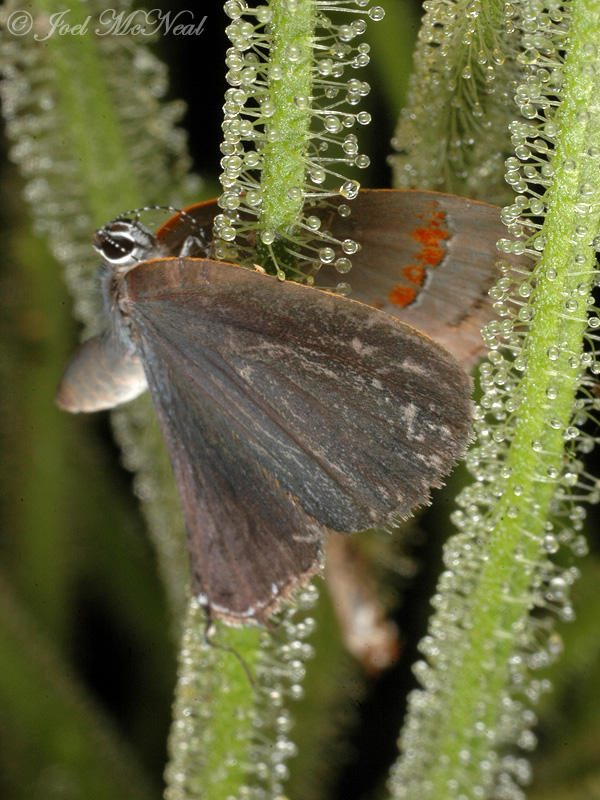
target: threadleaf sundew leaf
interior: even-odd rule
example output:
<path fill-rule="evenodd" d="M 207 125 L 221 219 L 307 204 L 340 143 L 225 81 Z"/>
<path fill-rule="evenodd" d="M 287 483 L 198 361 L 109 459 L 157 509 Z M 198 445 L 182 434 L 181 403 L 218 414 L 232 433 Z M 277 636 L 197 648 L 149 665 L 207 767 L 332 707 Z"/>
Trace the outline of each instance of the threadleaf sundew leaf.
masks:
<path fill-rule="evenodd" d="M 279 276 L 312 283 L 321 264 L 333 264 L 340 274 L 347 273 L 359 244 L 350 239 L 340 242 L 324 229 L 314 207 L 323 208 L 327 198 L 342 196 L 350 201 L 359 191 L 359 183 L 340 172 L 345 167 L 367 168 L 370 159 L 360 153 L 355 129 L 370 122 L 369 112 L 353 110 L 370 89 L 367 83 L 348 74 L 368 64 L 369 45 L 355 42 L 366 31 L 365 19 L 382 20 L 384 11 L 378 6 L 368 7 L 366 0 L 276 0 L 252 9 L 242 0 L 228 0 L 224 9 L 233 20 L 227 29 L 232 45 L 227 54 L 229 88 L 224 106 L 222 176 L 224 191 L 219 200 L 223 212 L 214 220 L 220 258 L 250 264 L 257 260 Z M 349 286 L 341 280 L 336 290 L 347 293 Z M 341 214 L 351 213 L 348 205 L 338 207 Z"/>
<path fill-rule="evenodd" d="M 312 647 L 306 640 L 314 631 L 314 619 L 305 613 L 313 607 L 318 595 L 316 589 L 310 586 L 297 593 L 295 604 L 276 615 L 272 634 L 256 629 L 228 630 L 228 644 L 245 657 L 247 667 L 255 679 L 255 686 L 251 686 L 231 652 L 223 652 L 209 645 L 205 637 L 205 614 L 196 598 L 190 601 L 180 657 L 180 665 L 174 712 L 175 721 L 171 731 L 169 746 L 172 757 L 166 771 L 166 800 L 191 800 L 195 798 L 229 797 L 235 790 L 240 798 L 258 800 L 282 796 L 283 784 L 289 773 L 287 761 L 298 752 L 292 738 L 293 718 L 286 704 L 301 697 L 306 661 L 313 656 Z M 229 714 L 220 713 L 221 705 L 227 706 Z M 235 730 L 235 741 L 231 740 L 233 726 Z M 231 709 L 235 709 L 235 718 L 231 719 Z"/>
<path fill-rule="evenodd" d="M 425 11 L 414 56 L 414 66 L 407 105 L 402 109 L 392 144 L 396 152 L 390 159 L 394 172 L 394 185 L 399 188 L 435 189 L 498 203 L 506 201 L 508 192 L 502 182 L 503 161 L 510 153 L 509 121 L 515 114 L 514 92 L 522 70 L 516 58 L 519 45 L 518 4 L 511 3 L 452 0 L 452 2 L 424 2 Z"/>
<path fill-rule="evenodd" d="M 511 750 L 531 751 L 536 745 L 534 704 L 550 683 L 533 672 L 549 665 L 563 648 L 553 628 L 553 617 L 574 618 L 568 592 L 579 574 L 572 557 L 587 552 L 581 531 L 586 512 L 581 501 L 598 502 L 599 485 L 582 461 L 597 439 L 581 427 L 597 420 L 598 400 L 589 390 L 600 370 L 596 356 L 598 313 L 592 291 L 598 280 L 596 253 L 600 220 L 600 65 L 597 45 L 600 35 L 600 8 L 584 0 L 567 4 L 515 3 L 513 18 L 522 40 L 518 57 L 525 75 L 515 94 L 522 118 L 510 126 L 515 155 L 506 161 L 506 180 L 518 195 L 502 212 L 510 236 L 498 243 L 501 251 L 531 257 L 531 270 L 504 265 L 502 277 L 492 291 L 499 319 L 483 330 L 490 354 L 480 370 L 482 393 L 476 419 L 477 442 L 467 458 L 474 482 L 460 494 L 454 520 L 461 531 L 447 542 L 444 553 L 445 570 L 439 580 L 429 632 L 419 645 L 424 658 L 414 668 L 423 688 L 411 695 L 407 723 L 401 739 L 402 757 L 391 777 L 392 797 L 416 800 L 458 798 L 521 800 L 531 772 L 528 761 Z M 551 558 L 560 548 L 565 552 L 560 566 Z"/>

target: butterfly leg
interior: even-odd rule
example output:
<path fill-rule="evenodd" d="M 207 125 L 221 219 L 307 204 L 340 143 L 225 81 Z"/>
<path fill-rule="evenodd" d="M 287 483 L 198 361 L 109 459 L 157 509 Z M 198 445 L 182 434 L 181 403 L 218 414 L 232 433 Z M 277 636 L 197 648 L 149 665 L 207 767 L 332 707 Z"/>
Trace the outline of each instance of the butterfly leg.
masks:
<path fill-rule="evenodd" d="M 206 257 L 210 255 L 208 243 L 204 237 L 193 235 L 186 236 L 179 253 L 179 257 L 199 256 Z"/>

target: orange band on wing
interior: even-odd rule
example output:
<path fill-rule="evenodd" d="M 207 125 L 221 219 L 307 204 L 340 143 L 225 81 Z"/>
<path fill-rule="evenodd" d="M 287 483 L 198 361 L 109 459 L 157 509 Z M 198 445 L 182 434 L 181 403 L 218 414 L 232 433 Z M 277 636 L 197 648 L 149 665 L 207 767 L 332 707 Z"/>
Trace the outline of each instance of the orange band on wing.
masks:
<path fill-rule="evenodd" d="M 388 300 L 391 304 L 403 307 L 410 305 L 415 299 L 418 293 L 417 289 L 400 284 L 398 284 L 388 293 Z"/>
<path fill-rule="evenodd" d="M 423 266 L 411 264 L 403 267 L 402 272 L 408 281 L 418 286 L 422 286 L 424 283 L 426 274 Z"/>
<path fill-rule="evenodd" d="M 436 209 L 436 204 L 432 204 L 432 211 L 419 215 L 425 224 L 418 227 L 408 234 L 419 246 L 418 251 L 410 258 L 415 262 L 402 267 L 402 273 L 409 285 L 397 283 L 388 294 L 388 302 L 396 306 L 405 307 L 413 303 L 417 297 L 421 288 L 425 285 L 426 273 L 426 268 L 436 268 L 442 261 L 446 252 L 444 242 L 450 238 L 450 233 L 445 227 L 445 213 Z"/>

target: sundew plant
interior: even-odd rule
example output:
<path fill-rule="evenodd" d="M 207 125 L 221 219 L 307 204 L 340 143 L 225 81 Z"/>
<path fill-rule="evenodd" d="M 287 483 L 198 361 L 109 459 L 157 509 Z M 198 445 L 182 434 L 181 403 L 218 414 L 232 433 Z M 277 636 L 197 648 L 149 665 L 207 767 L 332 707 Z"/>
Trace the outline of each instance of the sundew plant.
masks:
<path fill-rule="evenodd" d="M 123 211 L 156 203 L 179 206 L 219 194 L 214 227 L 215 257 L 344 294 L 352 290 L 352 258 L 361 244 L 328 232 L 323 209 L 347 216 L 368 170 L 369 84 L 393 97 L 409 14 L 364 0 L 229 0 L 206 9 L 209 36 L 224 28 L 229 42 L 218 63 L 226 81 L 220 146 L 204 179 L 221 179 L 217 193 L 191 173 L 181 103 L 168 99 L 167 71 L 154 52 L 161 30 L 153 16 L 135 19 L 155 28 L 154 45 L 126 26 L 115 36 L 98 26 L 103 9 L 94 1 L 70 6 L 62 35 L 52 27 L 59 3 L 41 2 L 23 8 L 14 0 L 2 9 L 1 94 L 10 158 L 21 174 L 5 169 L 5 222 L 13 230 L 4 289 L 10 326 L 2 369 L 6 409 L 18 423 L 2 423 L 7 442 L 6 496 L 22 498 L 22 511 L 3 511 L 7 538 L 5 565 L 0 572 L 0 720 L 15 733 L 0 760 L 0 790 L 6 798 L 160 797 L 168 695 L 176 683 L 164 776 L 166 800 L 330 800 L 340 797 L 464 800 L 587 797 L 600 793 L 593 746 L 598 741 L 593 684 L 598 672 L 594 562 L 584 568 L 586 510 L 600 495 L 590 459 L 598 434 L 596 263 L 600 209 L 599 65 L 600 6 L 592 1 L 495 3 L 426 0 L 407 101 L 398 118 L 390 159 L 395 187 L 441 190 L 501 203 L 506 235 L 498 244 L 499 279 L 492 291 L 496 316 L 482 332 L 489 351 L 478 372 L 474 441 L 451 523 L 445 513 L 438 538 L 446 540 L 427 630 L 423 629 L 401 732 L 402 693 L 410 681 L 400 667 L 385 676 L 387 694 L 375 726 L 391 732 L 383 760 L 359 738 L 369 701 L 380 689 L 345 652 L 320 580 L 301 588 L 266 628 L 208 628 L 200 603 L 189 595 L 183 525 L 166 455 L 147 396 L 112 413 L 112 427 L 147 522 L 166 601 L 145 575 L 147 555 L 134 534 L 133 512 L 107 482 L 76 489 L 86 434 L 68 434 L 70 421 L 48 409 L 70 337 L 63 321 L 46 343 L 48 306 L 65 304 L 47 266 L 53 257 L 63 266 L 77 319 L 92 333 L 99 325 L 91 232 Z M 126 635 L 139 680 L 152 686 L 144 702 L 131 681 L 115 720 L 89 685 L 103 685 L 120 652 L 84 635 L 106 593 L 114 597 L 108 615 Z M 396 577 L 398 557 L 392 537 L 372 537 L 361 558 L 377 552 Z M 539 715 L 549 754 L 531 788 Z M 575 742 L 563 760 L 553 745 L 551 728 Z M 559 701 L 569 698 L 569 715 L 550 710 L 551 670 Z M 571 593 L 588 592 L 576 623 Z M 112 11 L 132 21 L 137 13 L 123 0 Z M 324 264 L 340 279 L 325 287 L 318 275 Z M 52 362 L 33 382 L 26 365 Z M 89 506 L 101 508 L 102 517 L 90 522 Z M 29 214 L 36 236 L 20 227 Z M 92 458 L 91 472 L 103 473 L 102 463 Z M 577 762 L 575 778 L 564 766 Z"/>
<path fill-rule="evenodd" d="M 522 797 L 530 776 L 529 762 L 513 750 L 531 751 L 535 745 L 533 705 L 549 683 L 536 672 L 553 661 L 562 645 L 552 625 L 552 614 L 569 621 L 574 614 L 568 593 L 579 572 L 569 558 L 557 563 L 552 557 L 561 549 L 580 556 L 587 551 L 581 531 L 586 512 L 582 501 L 598 502 L 598 483 L 582 459 L 593 448 L 596 399 L 593 395 L 597 317 L 594 295 L 598 222 L 598 133 L 595 122 L 600 95 L 595 57 L 600 9 L 592 4 L 547 5 L 527 3 L 505 8 L 504 30 L 518 33 L 517 47 L 500 56 L 498 46 L 480 49 L 492 38 L 485 28 L 448 17 L 437 33 L 442 46 L 460 29 L 462 38 L 454 53 L 461 71 L 448 81 L 467 101 L 453 117 L 455 138 L 439 148 L 449 155 L 436 161 L 463 182 L 471 149 L 477 149 L 476 139 L 494 63 L 513 58 L 514 98 L 520 116 L 508 125 L 515 154 L 506 160 L 506 181 L 518 194 L 502 212 L 509 236 L 498 243 L 501 251 L 530 257 L 531 270 L 507 267 L 493 291 L 498 318 L 482 331 L 490 352 L 480 372 L 482 394 L 476 420 L 477 441 L 467 460 L 474 482 L 460 493 L 454 520 L 460 532 L 448 540 L 429 631 L 420 646 L 424 658 L 414 666 L 423 688 L 412 694 L 406 725 L 400 743 L 402 754 L 389 783 L 394 797 Z M 407 158 L 396 162 L 407 173 L 419 171 L 421 152 L 409 167 L 411 143 L 406 141 Z M 467 88 L 477 69 L 483 74 L 478 86 Z M 474 116 L 471 132 L 461 115 L 467 110 Z M 436 13 L 432 6 L 424 29 Z M 471 45 L 476 59 L 468 58 Z"/>
<path fill-rule="evenodd" d="M 312 284 L 320 265 L 333 263 L 340 275 L 351 270 L 350 256 L 360 245 L 348 239 L 341 243 L 321 228 L 321 220 L 310 212 L 314 205 L 334 196 L 354 199 L 361 185 L 342 171 L 350 165 L 363 169 L 369 166 L 369 158 L 359 152 L 357 129 L 371 121 L 369 112 L 355 109 L 371 87 L 354 75 L 369 63 L 369 45 L 359 39 L 366 31 L 366 19 L 381 20 L 385 11 L 362 0 L 346 8 L 345 2 L 293 1 L 248 8 L 245 2 L 232 1 L 225 4 L 225 12 L 233 19 L 226 32 L 232 44 L 226 55 L 228 89 L 224 109 L 221 182 L 225 189 L 218 202 L 225 212 L 215 219 L 215 234 L 224 244 L 216 251 L 224 257 L 242 262 L 258 257 L 282 279 L 288 276 Z M 335 288 L 341 293 L 351 288 L 341 281 Z M 350 207 L 343 204 L 342 213 L 350 214 Z M 332 21 L 331 12 L 341 21 Z"/>

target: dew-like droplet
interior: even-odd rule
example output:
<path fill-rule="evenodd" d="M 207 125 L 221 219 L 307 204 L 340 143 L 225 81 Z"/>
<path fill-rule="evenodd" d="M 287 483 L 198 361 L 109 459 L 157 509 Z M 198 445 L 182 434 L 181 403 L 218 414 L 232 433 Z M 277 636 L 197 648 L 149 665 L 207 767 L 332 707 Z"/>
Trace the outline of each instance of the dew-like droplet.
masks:
<path fill-rule="evenodd" d="M 330 247 L 324 247 L 319 250 L 319 258 L 322 263 L 330 263 L 334 260 L 335 256 L 335 251 Z"/>
<path fill-rule="evenodd" d="M 384 9 L 380 6 L 374 6 L 368 10 L 368 14 L 369 18 L 374 21 L 379 21 L 383 19 L 385 15 Z"/>
<path fill-rule="evenodd" d="M 343 274 L 347 273 L 351 270 L 352 266 L 350 259 L 343 257 L 339 257 L 341 258 L 336 259 L 334 266 L 337 272 Z"/>
<path fill-rule="evenodd" d="M 358 194 L 360 187 L 359 182 L 352 180 L 345 181 L 340 187 L 339 190 L 340 195 L 341 195 L 347 199 L 354 199 Z"/>

